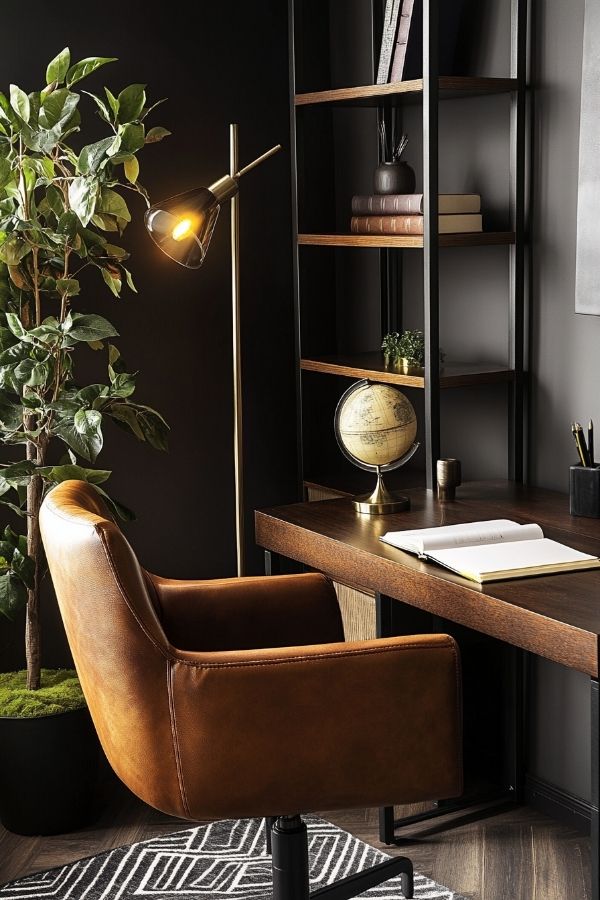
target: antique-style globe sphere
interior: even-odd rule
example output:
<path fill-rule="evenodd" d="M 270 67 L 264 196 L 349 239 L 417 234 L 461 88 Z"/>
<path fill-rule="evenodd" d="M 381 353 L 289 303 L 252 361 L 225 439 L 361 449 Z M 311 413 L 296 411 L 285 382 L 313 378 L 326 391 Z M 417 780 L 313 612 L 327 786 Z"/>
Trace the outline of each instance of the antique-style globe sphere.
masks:
<path fill-rule="evenodd" d="M 354 498 L 354 504 L 358 511 L 370 515 L 396 512 L 410 507 L 409 498 L 390 493 L 384 485 L 382 475 L 406 463 L 416 451 L 419 445 L 415 440 L 417 432 L 417 422 L 414 408 L 406 396 L 392 385 L 375 383 L 364 380 L 352 385 L 341 397 L 335 414 L 335 432 L 338 443 L 343 453 L 353 463 L 364 470 L 377 472 L 377 485 L 373 494 Z"/>

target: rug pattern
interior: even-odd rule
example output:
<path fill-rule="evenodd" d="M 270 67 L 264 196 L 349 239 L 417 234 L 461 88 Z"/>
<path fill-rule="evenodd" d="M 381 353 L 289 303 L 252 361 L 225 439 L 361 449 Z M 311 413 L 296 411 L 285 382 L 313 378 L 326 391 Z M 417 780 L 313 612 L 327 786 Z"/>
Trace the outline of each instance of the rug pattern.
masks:
<path fill-rule="evenodd" d="M 28 876 L 0 887 L 0 900 L 132 900 L 137 897 L 152 900 L 214 900 L 271 900 L 271 876 L 270 857 L 266 852 L 264 819 L 243 819 L 218 822 L 187 829 L 123 847 L 60 867 Z M 309 844 L 311 890 L 384 861 L 388 856 L 328 822 L 313 816 L 306 816 Z M 460 895 L 415 872 L 415 898 L 422 900 L 465 900 Z M 403 897 L 400 887 L 400 878 L 396 877 L 360 895 L 371 900 L 399 900 Z"/>

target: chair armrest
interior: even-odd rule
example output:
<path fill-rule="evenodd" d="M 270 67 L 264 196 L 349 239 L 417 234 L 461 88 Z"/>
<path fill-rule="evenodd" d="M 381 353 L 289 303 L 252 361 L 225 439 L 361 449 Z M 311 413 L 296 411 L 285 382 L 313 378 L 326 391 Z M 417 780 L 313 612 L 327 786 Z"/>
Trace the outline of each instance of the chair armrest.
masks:
<path fill-rule="evenodd" d="M 163 628 L 171 644 L 177 648 L 197 651 L 244 650 L 263 647 L 296 646 L 319 643 L 332 643 L 344 640 L 342 620 L 334 588 L 330 580 L 317 573 L 295 575 L 250 577 L 203 581 L 182 581 L 167 579 L 147 573 Z"/>
<path fill-rule="evenodd" d="M 339 644 L 210 654 L 179 652 L 172 663 L 171 684 L 173 713 L 185 800 L 191 818 L 287 814 L 338 808 L 379 806 L 453 797 L 462 792 L 460 665 L 455 641 L 446 635 L 428 635 Z"/>

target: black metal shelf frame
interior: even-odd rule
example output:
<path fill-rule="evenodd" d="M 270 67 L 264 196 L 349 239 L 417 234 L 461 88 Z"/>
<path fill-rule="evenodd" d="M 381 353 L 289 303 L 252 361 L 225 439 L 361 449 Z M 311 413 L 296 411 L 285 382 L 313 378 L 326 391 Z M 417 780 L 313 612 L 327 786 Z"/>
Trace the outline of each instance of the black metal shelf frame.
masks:
<path fill-rule="evenodd" d="M 508 477 L 518 481 L 526 480 L 527 361 L 525 348 L 529 330 L 528 249 L 527 218 L 532 193 L 527 171 L 527 151 L 531 144 L 530 114 L 528 93 L 529 21 L 533 0 L 511 0 L 511 48 L 510 77 L 516 80 L 516 88 L 511 93 L 510 130 L 510 220 L 516 241 L 509 248 L 509 302 L 508 306 L 509 366 L 516 374 L 508 386 Z M 425 359 L 425 418 L 426 484 L 433 491 L 436 486 L 436 461 L 440 456 L 439 293 L 440 289 L 438 222 L 438 128 L 440 99 L 438 61 L 439 0 L 423 0 L 423 162 L 424 230 L 423 260 Z M 289 0 L 290 32 L 290 89 L 294 234 L 294 271 L 298 405 L 299 471 L 301 484 L 303 479 L 301 341 L 301 290 L 299 270 L 298 213 L 299 183 L 303 177 L 301 119 L 294 104 L 297 82 L 297 33 L 293 25 L 302 19 L 302 0 Z M 402 326 L 402 249 L 380 249 L 381 320 L 384 330 L 400 330 Z M 377 59 L 384 7 L 382 0 L 371 0 L 373 28 L 373 60 Z M 377 108 L 379 117 L 388 121 L 400 106 L 383 97 Z M 302 107 L 303 115 L 309 114 L 310 107 Z"/>

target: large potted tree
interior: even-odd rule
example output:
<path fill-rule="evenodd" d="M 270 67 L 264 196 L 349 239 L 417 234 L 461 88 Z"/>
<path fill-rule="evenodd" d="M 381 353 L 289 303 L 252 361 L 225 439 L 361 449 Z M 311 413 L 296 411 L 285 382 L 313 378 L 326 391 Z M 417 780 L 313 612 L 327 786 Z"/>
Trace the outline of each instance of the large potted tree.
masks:
<path fill-rule="evenodd" d="M 45 493 L 62 480 L 74 478 L 93 483 L 116 515 L 127 518 L 130 514 L 101 487 L 112 473 L 94 466 L 103 445 L 103 423 L 109 418 L 155 448 L 166 449 L 168 425 L 153 408 L 134 402 L 135 375 L 127 371 L 114 341 L 118 332 L 106 318 L 90 310 L 85 287 L 99 287 L 118 298 L 124 285 L 136 291 L 120 239 L 131 218 L 126 197 L 133 193 L 147 203 L 147 195 L 139 180 L 138 151 L 170 133 L 165 128 L 145 126 L 150 107 L 143 84 L 131 84 L 116 94 L 105 88 L 102 96 L 73 88 L 113 58 L 91 57 L 72 64 L 67 47 L 47 67 L 45 88 L 29 93 L 14 85 L 0 97 L 0 442 L 5 448 L 5 460 L 0 466 L 0 503 L 13 520 L 0 534 L 0 614 L 12 620 L 24 605 L 26 672 L 0 675 L 0 817 L 7 828 L 23 833 L 53 833 L 77 827 L 87 814 L 95 748 L 91 725 L 75 673 L 42 670 L 39 607 L 44 566 L 38 521 L 39 509 Z M 86 353 L 106 354 L 106 376 L 98 383 L 81 384 L 76 375 L 76 361 Z M 99 116 L 107 135 L 87 145 L 81 138 L 83 101 Z M 27 527 L 17 529 L 18 516 Z"/>

